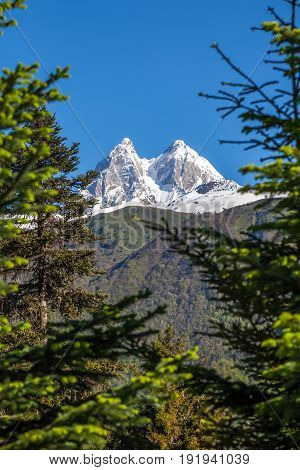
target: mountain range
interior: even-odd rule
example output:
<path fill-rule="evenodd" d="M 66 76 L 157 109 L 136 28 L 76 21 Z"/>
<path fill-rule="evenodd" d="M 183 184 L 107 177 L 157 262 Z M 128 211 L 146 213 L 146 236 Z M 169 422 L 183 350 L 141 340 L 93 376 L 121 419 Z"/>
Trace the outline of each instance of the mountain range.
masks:
<path fill-rule="evenodd" d="M 91 195 L 97 199 L 97 203 L 94 208 L 94 214 L 113 211 L 128 206 L 147 206 L 187 213 L 217 213 L 229 208 L 253 202 L 261 198 L 250 192 L 242 194 L 238 190 L 242 187 L 232 180 L 225 179 L 211 164 L 208 160 L 191 148 L 182 140 L 176 140 L 159 156 L 151 159 L 139 157 L 130 138 L 124 138 L 110 153 L 106 159 L 100 161 L 96 168 L 99 173 L 98 177 L 88 189 L 87 195 Z"/>
<path fill-rule="evenodd" d="M 170 250 L 169 244 L 155 227 L 164 219 L 171 228 L 181 231 L 185 227 L 212 227 L 234 239 L 239 239 L 247 228 L 255 223 L 264 223 L 268 218 L 272 201 L 266 200 L 264 204 L 256 204 L 259 197 L 252 193 L 241 194 L 237 183 L 224 177 L 203 157 L 181 140 L 176 140 L 158 157 L 150 159 L 139 157 L 130 139 L 126 138 L 113 149 L 105 160 L 101 160 L 97 166 L 99 175 L 86 194 L 98 198 L 90 224 L 98 239 L 95 244 L 97 264 L 100 274 L 96 274 L 86 281 L 89 290 L 105 292 L 112 303 L 147 289 L 153 294 L 133 308 L 151 310 L 160 305 L 167 305 L 167 315 L 153 319 L 153 326 L 161 330 L 170 323 L 179 335 L 185 334 L 192 343 L 200 344 L 202 355 L 212 363 L 226 357 L 221 342 L 197 335 L 198 331 L 209 332 L 211 319 L 216 315 L 222 315 L 222 307 L 215 299 L 208 285 L 202 278 L 197 267 L 192 265 L 188 259 Z M 260 237 L 266 236 L 262 230 Z"/>

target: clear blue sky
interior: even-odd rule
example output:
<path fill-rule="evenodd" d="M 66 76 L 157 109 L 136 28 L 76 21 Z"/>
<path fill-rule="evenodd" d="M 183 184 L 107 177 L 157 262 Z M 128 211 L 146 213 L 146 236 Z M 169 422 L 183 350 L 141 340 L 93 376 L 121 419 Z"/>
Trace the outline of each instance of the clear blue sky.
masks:
<path fill-rule="evenodd" d="M 24 37 L 17 30 L 11 30 L 0 40 L 1 67 L 13 67 L 16 62 L 32 63 L 37 59 L 28 42 L 50 71 L 57 65 L 70 65 L 72 78 L 61 83 L 62 90 L 71 97 L 70 104 L 63 103 L 55 107 L 58 119 L 70 141 L 79 141 L 81 145 L 81 171 L 93 168 L 124 136 L 131 137 L 140 156 L 152 157 L 158 155 L 175 139 L 183 139 L 209 159 L 223 175 L 241 182 L 245 181 L 237 171 L 241 165 L 259 158 L 255 153 L 243 152 L 241 148 L 233 146 L 219 146 L 219 138 L 235 138 L 240 128 L 237 119 L 232 118 L 222 124 L 203 149 L 204 144 L 219 119 L 215 109 L 215 103 L 198 98 L 196 93 L 201 90 L 211 92 L 217 89 L 221 80 L 230 80 L 234 78 L 232 73 L 209 46 L 215 40 L 248 72 L 252 71 L 267 48 L 266 34 L 250 32 L 250 27 L 269 17 L 266 10 L 269 3 L 280 8 L 282 14 L 287 14 L 287 8 L 281 0 L 88 0 L 83 2 L 68 0 L 28 0 L 28 10 L 17 14 Z M 254 75 L 259 79 L 268 78 L 265 67 L 261 64 Z"/>

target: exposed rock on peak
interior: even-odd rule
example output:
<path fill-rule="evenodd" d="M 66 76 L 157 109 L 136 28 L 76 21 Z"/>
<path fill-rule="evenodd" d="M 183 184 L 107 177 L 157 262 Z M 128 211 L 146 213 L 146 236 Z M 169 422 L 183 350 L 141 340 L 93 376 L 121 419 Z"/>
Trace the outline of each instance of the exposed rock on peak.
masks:
<path fill-rule="evenodd" d="M 183 147 L 187 146 L 185 142 L 182 140 L 176 140 L 172 142 L 172 143 L 167 150 L 177 147 Z"/>

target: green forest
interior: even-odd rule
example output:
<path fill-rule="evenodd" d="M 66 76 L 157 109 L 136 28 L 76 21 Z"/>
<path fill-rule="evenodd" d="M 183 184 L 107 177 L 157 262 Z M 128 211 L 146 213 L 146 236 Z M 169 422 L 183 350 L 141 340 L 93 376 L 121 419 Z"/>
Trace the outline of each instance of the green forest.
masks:
<path fill-rule="evenodd" d="M 262 163 L 243 166 L 240 171 L 253 181 L 239 191 L 263 196 L 259 202 L 236 207 L 217 214 L 186 214 L 182 217 L 170 211 L 151 208 L 128 207 L 118 212 L 93 215 L 94 200 L 84 194 L 97 175 L 96 170 L 79 174 L 80 143 L 70 143 L 50 106 L 69 99 L 60 91 L 60 81 L 69 79 L 69 67 L 58 68 L 44 80 L 40 79 L 39 64 L 25 65 L 18 63 L 14 69 L 3 69 L 0 79 L 0 450 L 125 449 L 165 450 L 260 449 L 298 449 L 300 441 L 300 62 L 300 29 L 295 22 L 299 6 L 297 0 L 287 0 L 291 15 L 285 20 L 275 8 L 268 8 L 268 18 L 254 32 L 268 37 L 269 45 L 265 66 L 270 70 L 270 80 L 260 83 L 243 71 L 215 42 L 212 46 L 217 55 L 236 75 L 236 82 L 222 82 L 217 93 L 200 92 L 199 97 L 213 101 L 222 119 L 236 113 L 241 125 L 241 133 L 234 141 L 238 146 L 258 151 Z M 17 26 L 13 17 L 16 10 L 26 8 L 26 0 L 0 1 L 0 28 L 2 33 Z"/>

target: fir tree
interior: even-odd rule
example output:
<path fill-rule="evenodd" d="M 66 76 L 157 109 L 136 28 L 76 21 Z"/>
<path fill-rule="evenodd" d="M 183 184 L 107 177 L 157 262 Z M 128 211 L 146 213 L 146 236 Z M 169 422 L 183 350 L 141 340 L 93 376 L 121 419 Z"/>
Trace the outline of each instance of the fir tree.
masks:
<path fill-rule="evenodd" d="M 68 146 L 65 138 L 61 136 L 61 129 L 56 122 L 54 116 L 47 114 L 46 116 L 36 119 L 30 124 L 29 129 L 36 130 L 46 127 L 52 131 L 48 143 L 50 151 L 49 156 L 34 165 L 33 170 L 42 170 L 44 166 L 56 167 L 56 174 L 42 183 L 46 192 L 38 195 L 36 199 L 40 207 L 35 216 L 31 215 L 20 236 L 11 242 L 2 243 L 2 253 L 12 254 L 29 259 L 29 264 L 25 267 L 18 267 L 14 272 L 14 281 L 19 282 L 18 292 L 10 295 L 3 301 L 3 313 L 24 320 L 24 312 L 26 312 L 27 318 L 39 328 L 46 329 L 50 313 L 67 317 L 99 309 L 104 296 L 99 293 L 88 293 L 82 284 L 83 277 L 91 275 L 94 269 L 94 251 L 90 246 L 96 239 L 88 225 L 94 200 L 84 196 L 84 191 L 96 176 L 96 172 L 92 171 L 74 177 L 79 161 L 79 145 L 75 143 Z M 21 150 L 12 166 L 12 171 L 18 174 L 26 157 Z M 38 134 L 30 144 L 32 149 L 38 148 L 45 139 Z M 12 276 L 11 270 L 8 276 Z"/>
<path fill-rule="evenodd" d="M 206 417 L 210 407 L 204 395 L 198 396 L 191 392 L 185 385 L 184 381 L 173 383 L 162 379 L 161 383 L 153 393 L 158 399 L 164 394 L 165 400 L 161 402 L 159 408 L 155 402 L 146 403 L 140 412 L 148 418 L 149 422 L 146 426 L 130 428 L 127 433 L 113 433 L 108 441 L 108 448 L 119 449 L 157 449 L 164 450 L 193 449 L 211 449 L 216 447 L 216 441 L 209 431 L 210 424 Z M 167 326 L 152 342 L 149 349 L 148 361 L 141 366 L 141 371 L 151 369 L 155 362 L 172 357 L 181 357 L 188 349 L 187 337 L 182 336 L 178 338 L 172 326 Z M 222 418 L 222 413 L 213 413 L 214 422 L 220 422 Z M 191 373 L 189 364 L 182 364 L 182 372 Z"/>
<path fill-rule="evenodd" d="M 205 395 L 200 396 L 192 393 L 182 384 L 165 384 L 168 394 L 168 400 L 158 408 L 152 408 L 149 414 L 151 418 L 151 422 L 147 427 L 145 433 L 146 439 L 156 448 L 163 450 L 179 450 L 183 449 L 188 450 L 211 449 L 216 448 L 216 441 L 209 431 L 210 429 L 210 424 L 205 418 L 209 412 L 210 408 L 206 399 Z M 172 326 L 168 326 L 164 331 L 159 334 L 152 344 L 154 353 L 160 358 L 174 357 L 181 354 L 188 350 L 188 342 L 185 336 L 178 337 Z M 222 418 L 222 413 L 214 413 L 214 421 L 220 423 Z"/>
<path fill-rule="evenodd" d="M 151 312 L 145 315 L 127 315 L 121 312 L 136 299 L 127 299 L 116 306 L 102 306 L 101 312 L 91 316 L 86 320 L 75 320 L 49 327 L 45 341 L 31 345 L 15 340 L 16 335 L 25 335 L 31 329 L 28 323 L 11 324 L 4 316 L 0 316 L 0 447 L 4 449 L 51 449 L 104 447 L 109 433 L 118 429 L 126 430 L 128 426 L 145 424 L 145 418 L 139 412 L 140 407 L 150 401 L 160 402 L 157 396 L 153 397 L 149 392 L 167 382 L 173 383 L 189 378 L 190 374 L 180 370 L 184 362 L 196 358 L 194 353 L 162 361 L 143 376 L 134 378 L 124 386 L 80 400 L 73 406 L 61 407 L 56 398 L 58 392 L 65 388 L 73 390 L 80 386 L 81 378 L 91 374 L 90 360 L 110 360 L 122 357 L 147 355 L 148 347 L 143 338 L 147 337 L 148 331 L 143 322 L 159 312 Z M 30 122 L 36 122 L 48 118 L 41 106 L 64 98 L 52 85 L 58 79 L 67 76 L 67 69 L 59 69 L 44 82 L 34 77 L 38 66 L 27 66 L 18 65 L 15 71 L 6 70 L 0 78 L 0 215 L 0 236 L 2 242 L 21 235 L 21 216 L 27 222 L 51 210 L 51 206 L 42 205 L 58 194 L 46 188 L 46 180 L 54 173 L 54 168 L 45 165 L 43 160 L 49 161 L 50 149 L 48 143 L 50 139 L 50 128 L 30 126 Z M 2 255 L 0 261 L 2 278 L 11 269 L 25 264 L 27 259 L 17 256 Z M 5 18 L 5 12 L 24 5 L 24 0 L 17 0 L 10 2 L 0 2 L 0 30 L 15 23 Z M 2 279 L 0 289 L 1 297 L 16 291 L 17 285 L 9 284 Z M 107 324 L 110 319 L 113 325 L 108 329 Z M 99 376 L 99 370 L 94 375 Z"/>
<path fill-rule="evenodd" d="M 162 386 L 189 378 L 189 373 L 181 369 L 186 361 L 194 359 L 194 353 L 189 353 L 159 362 L 144 374 L 133 378 L 120 386 L 102 393 L 97 392 L 83 396 L 81 392 L 84 380 L 91 377 L 91 361 L 115 361 L 133 357 L 140 361 L 149 360 L 152 355 L 150 347 L 147 343 L 147 336 L 155 332 L 145 328 L 145 324 L 155 315 L 162 313 L 161 309 L 143 314 L 128 314 L 125 309 L 139 298 L 131 297 L 114 306 L 103 306 L 101 312 L 92 316 L 87 320 L 71 320 L 67 323 L 56 324 L 47 329 L 47 341 L 35 345 L 14 346 L 14 336 L 30 333 L 30 327 L 27 323 L 10 325 L 7 320 L 0 317 L 0 332 L 2 343 L 0 358 L 1 381 L 0 386 L 0 449 L 78 449 L 90 447 L 100 449 L 106 447 L 109 435 L 118 432 L 125 441 L 132 427 L 143 426 L 149 422 L 149 418 L 142 411 L 151 405 L 158 406 L 166 399 Z M 102 368 L 94 371 L 94 380 L 100 383 L 107 378 Z M 108 318 L 112 325 L 107 329 Z"/>
<path fill-rule="evenodd" d="M 222 58 L 242 79 L 236 83 L 225 83 L 217 95 L 200 95 L 221 101 L 220 110 L 225 117 L 237 111 L 243 124 L 244 139 L 232 141 L 260 151 L 262 164 L 245 166 L 241 172 L 254 175 L 254 183 L 245 187 L 243 191 L 253 190 L 257 194 L 275 199 L 268 223 L 258 224 L 248 230 L 242 241 L 231 240 L 213 231 L 207 230 L 186 230 L 184 234 L 174 233 L 167 229 L 175 249 L 189 256 L 197 266 L 221 303 L 221 313 L 213 323 L 215 335 L 223 339 L 232 352 L 239 357 L 238 367 L 242 374 L 247 374 L 248 381 L 222 378 L 216 371 L 199 368 L 194 370 L 193 392 L 197 394 L 205 393 L 216 411 L 226 411 L 227 417 L 220 428 L 213 426 L 221 447 L 238 448 L 281 449 L 298 448 L 300 440 L 299 413 L 300 329 L 300 140 L 299 102 L 300 90 L 300 70 L 299 65 L 300 31 L 296 24 L 296 15 L 300 7 L 295 0 L 287 0 L 291 8 L 291 16 L 285 21 L 273 8 L 269 9 L 275 21 L 264 22 L 259 30 L 272 34 L 268 63 L 278 77 L 260 85 L 245 73 L 221 50 L 218 44 L 212 45 Z M 262 230 L 268 235 L 263 240 L 260 235 Z"/>
<path fill-rule="evenodd" d="M 57 89 L 52 86 L 58 79 L 68 77 L 68 68 L 62 69 L 58 67 L 56 73 L 50 75 L 44 82 L 34 77 L 39 68 L 38 64 L 27 66 L 18 64 L 14 70 L 4 69 L 3 74 L 0 78 L 0 94 L 1 98 L 0 111 L 0 165 L 1 169 L 0 174 L 0 234 L 1 240 L 10 240 L 20 233 L 20 224 L 24 219 L 24 215 L 31 216 L 36 213 L 39 208 L 38 198 L 46 194 L 42 187 L 42 183 L 53 174 L 54 168 L 43 163 L 49 157 L 49 147 L 47 143 L 51 132 L 46 126 L 35 130 L 29 127 L 31 122 L 45 117 L 45 112 L 42 107 L 49 103 L 66 99 Z M 11 269 L 18 266 L 24 266 L 27 262 L 25 258 L 15 255 L 7 256 L 3 254 L 0 258 L 1 275 L 0 288 L 0 295 L 3 296 L 12 292 L 16 292 L 17 288 L 15 284 L 5 282 L 6 273 Z M 7 13 L 16 8 L 26 9 L 25 0 L 1 1 L 0 8 L 0 33 L 5 28 L 16 24 L 15 20 L 8 19 Z M 22 153 L 23 159 L 18 172 L 12 171 L 13 165 L 17 164 L 17 156 Z M 30 144 L 36 141 L 40 143 L 34 147 Z M 32 167 L 39 165 L 36 171 L 32 172 Z M 45 211 L 50 210 L 46 206 Z"/>

